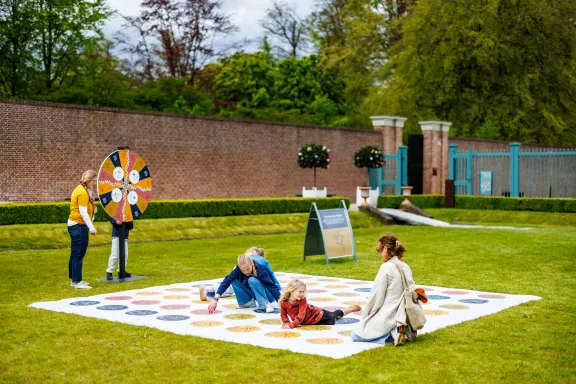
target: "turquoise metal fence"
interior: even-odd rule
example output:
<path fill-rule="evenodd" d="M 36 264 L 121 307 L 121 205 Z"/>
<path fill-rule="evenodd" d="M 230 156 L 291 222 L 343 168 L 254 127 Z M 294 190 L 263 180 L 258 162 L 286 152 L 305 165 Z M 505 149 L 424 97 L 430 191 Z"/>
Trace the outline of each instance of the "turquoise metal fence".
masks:
<path fill-rule="evenodd" d="M 523 151 L 520 143 L 510 143 L 509 150 L 493 151 L 469 149 L 458 153 L 458 145 L 449 145 L 449 178 L 454 181 L 455 193 L 461 195 L 483 195 L 521 197 L 576 197 L 576 149 L 555 149 L 529 148 Z"/>
<path fill-rule="evenodd" d="M 396 154 L 384 154 L 385 164 L 382 168 L 376 168 L 370 169 L 370 184 L 372 188 L 379 188 L 379 194 L 394 195 L 400 195 L 402 192 L 401 187 L 407 185 L 407 146 L 400 146 Z"/>

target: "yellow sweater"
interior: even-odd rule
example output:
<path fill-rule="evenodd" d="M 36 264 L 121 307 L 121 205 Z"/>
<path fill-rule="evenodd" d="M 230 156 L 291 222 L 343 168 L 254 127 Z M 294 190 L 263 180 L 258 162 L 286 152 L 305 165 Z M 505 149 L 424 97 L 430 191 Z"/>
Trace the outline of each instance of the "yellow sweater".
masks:
<path fill-rule="evenodd" d="M 94 210 L 94 204 L 90 201 L 88 192 L 83 185 L 78 185 L 73 191 L 71 196 L 70 211 L 69 220 L 73 221 L 80 224 L 86 224 L 83 219 L 80 213 L 79 206 L 87 206 L 88 212 L 88 216 L 92 217 Z"/>

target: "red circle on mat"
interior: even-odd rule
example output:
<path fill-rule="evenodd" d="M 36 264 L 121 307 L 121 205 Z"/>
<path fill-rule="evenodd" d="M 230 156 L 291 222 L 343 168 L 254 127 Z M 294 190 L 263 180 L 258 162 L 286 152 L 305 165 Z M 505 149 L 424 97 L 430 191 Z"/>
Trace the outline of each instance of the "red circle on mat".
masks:
<path fill-rule="evenodd" d="M 310 289 L 306 291 L 308 292 L 306 293 L 324 293 L 328 292 L 327 290 L 317 289 Z"/>
<path fill-rule="evenodd" d="M 481 294 L 477 296 L 481 298 L 492 299 L 504 299 L 507 297 L 503 295 L 493 294 Z"/>
<path fill-rule="evenodd" d="M 190 308 L 190 305 L 180 304 L 171 304 L 169 305 L 164 305 L 159 307 L 160 309 L 171 310 L 178 310 Z"/>
<path fill-rule="evenodd" d="M 133 298 L 132 296 L 109 296 L 111 297 L 106 297 L 103 299 L 108 300 L 129 300 Z"/>
<path fill-rule="evenodd" d="M 137 300 L 132 302 L 131 303 L 131 304 L 138 305 L 154 305 L 162 303 L 160 302 L 162 301 L 152 300 Z"/>
<path fill-rule="evenodd" d="M 452 290 L 448 290 L 446 291 L 442 291 L 443 294 L 452 295 L 465 295 L 470 293 L 465 291 Z"/>
<path fill-rule="evenodd" d="M 196 309 L 198 310 L 193 310 L 190 312 L 191 314 L 200 315 L 209 315 L 218 314 L 222 312 L 223 311 L 217 310 L 216 309 L 213 313 L 209 313 L 208 310 L 209 309 Z"/>

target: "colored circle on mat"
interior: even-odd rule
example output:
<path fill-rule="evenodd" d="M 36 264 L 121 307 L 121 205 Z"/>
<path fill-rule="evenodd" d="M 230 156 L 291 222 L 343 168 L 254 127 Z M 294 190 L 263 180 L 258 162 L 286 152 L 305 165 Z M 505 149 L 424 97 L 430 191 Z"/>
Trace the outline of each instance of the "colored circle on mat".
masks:
<path fill-rule="evenodd" d="M 232 320 L 248 320 L 256 318 L 256 315 L 250 314 L 241 313 L 238 313 L 234 314 L 229 314 L 224 316 L 224 318 Z"/>
<path fill-rule="evenodd" d="M 338 293 L 333 293 L 334 296 L 345 297 L 350 297 L 359 296 L 359 294 L 358 293 L 348 292 L 336 292 Z"/>
<path fill-rule="evenodd" d="M 284 284 L 289 283 L 289 281 L 287 280 L 278 280 L 279 283 Z"/>
<path fill-rule="evenodd" d="M 370 282 L 360 281 L 354 281 L 350 282 L 346 282 L 346 284 L 355 285 L 365 285 L 370 284 Z"/>
<path fill-rule="evenodd" d="M 165 289 L 165 291 L 176 292 L 188 292 L 192 290 L 188 288 L 167 288 L 169 289 Z"/>
<path fill-rule="evenodd" d="M 173 300 L 183 300 L 192 298 L 190 296 L 182 295 L 166 295 L 168 296 L 163 296 L 164 299 Z"/>
<path fill-rule="evenodd" d="M 435 316 L 448 315 L 449 313 L 450 312 L 439 310 L 429 309 L 425 309 L 424 312 L 427 315 Z"/>
<path fill-rule="evenodd" d="M 332 285 L 326 285 L 323 287 L 327 288 L 332 289 L 349 288 L 348 287 L 347 285 L 338 284 L 334 284 Z"/>
<path fill-rule="evenodd" d="M 345 343 L 343 342 L 345 341 L 339 338 L 315 338 L 313 339 L 307 339 L 306 342 L 313 344 L 319 344 L 330 345 L 341 344 Z"/>
<path fill-rule="evenodd" d="M 452 290 L 448 290 L 440 292 L 447 295 L 465 295 L 470 293 L 466 291 Z"/>
<path fill-rule="evenodd" d="M 356 288 L 353 290 L 360 292 L 371 292 L 371 288 Z"/>
<path fill-rule="evenodd" d="M 102 305 L 104 306 L 97 307 L 97 309 L 102 310 L 110 311 L 123 310 L 127 309 L 130 307 L 123 305 Z"/>
<path fill-rule="evenodd" d="M 96 305 L 100 303 L 100 301 L 89 301 L 86 300 L 82 301 L 78 301 L 70 303 L 70 305 L 77 306 L 87 306 Z"/>
<path fill-rule="evenodd" d="M 227 304 L 223 305 L 224 308 L 231 309 L 237 309 L 237 304 L 236 304 L 230 303 L 232 304 Z"/>
<path fill-rule="evenodd" d="M 490 300 L 474 299 L 462 299 L 457 301 L 468 304 L 482 304 L 490 302 L 488 301 Z"/>
<path fill-rule="evenodd" d="M 158 313 L 157 311 L 145 310 L 135 310 L 131 311 L 127 311 L 125 314 L 129 315 L 140 316 L 144 316 L 153 315 Z"/>
<path fill-rule="evenodd" d="M 477 297 L 488 299 L 504 299 L 508 297 L 504 295 L 492 294 L 481 294 Z"/>
<path fill-rule="evenodd" d="M 308 293 L 324 293 L 328 292 L 327 290 L 319 289 L 312 289 L 305 291 Z"/>
<path fill-rule="evenodd" d="M 429 300 L 446 300 L 451 298 L 449 296 L 435 295 L 431 295 L 427 296 Z"/>
<path fill-rule="evenodd" d="M 359 322 L 360 320 L 355 318 L 343 317 L 344 318 L 337 319 L 335 323 L 338 324 L 351 324 Z"/>
<path fill-rule="evenodd" d="M 226 328 L 227 331 L 232 332 L 243 333 L 256 332 L 261 330 L 261 328 L 256 326 L 234 326 L 236 327 L 232 327 Z"/>
<path fill-rule="evenodd" d="M 182 304 L 170 304 L 168 305 L 164 305 L 159 307 L 160 309 L 169 310 L 181 310 L 190 308 L 190 305 Z"/>
<path fill-rule="evenodd" d="M 137 292 L 136 295 L 151 296 L 160 295 L 164 294 L 161 292 L 147 291 L 143 291 L 141 292 Z"/>
<path fill-rule="evenodd" d="M 444 305 L 440 305 L 439 307 L 447 309 L 459 310 L 463 310 L 471 308 L 470 307 L 465 305 L 459 304 L 448 304 Z"/>
<path fill-rule="evenodd" d="M 338 332 L 339 335 L 344 336 L 350 337 L 351 335 L 352 330 L 348 330 L 346 331 L 342 331 Z"/>
<path fill-rule="evenodd" d="M 346 301 L 342 303 L 348 306 L 357 305 L 362 306 L 367 304 L 367 302 L 365 301 Z"/>
<path fill-rule="evenodd" d="M 160 316 L 156 318 L 156 319 L 164 321 L 181 321 L 186 320 L 190 318 L 189 316 L 177 315 L 163 315 L 165 316 Z"/>
<path fill-rule="evenodd" d="M 198 327 L 216 327 L 224 325 L 224 322 L 218 321 L 204 320 L 200 320 L 202 321 L 195 321 L 190 323 L 191 326 Z"/>
<path fill-rule="evenodd" d="M 280 309 L 278 308 L 274 308 L 274 312 L 266 312 L 266 309 L 264 308 L 257 308 L 253 311 L 257 313 L 270 314 L 280 314 Z"/>
<path fill-rule="evenodd" d="M 106 300 L 119 300 L 117 301 L 125 300 L 129 300 L 133 298 L 132 296 L 111 296 L 103 298 Z"/>
<path fill-rule="evenodd" d="M 192 300 L 191 303 L 198 304 L 204 304 L 208 305 L 210 302 L 209 300 L 205 301 L 201 300 Z"/>
<path fill-rule="evenodd" d="M 312 331 L 323 331 L 332 329 L 332 327 L 327 325 L 303 325 L 298 328 L 299 330 Z"/>
<path fill-rule="evenodd" d="M 307 282 L 306 285 L 309 286 L 317 286 L 320 284 L 316 282 Z"/>
<path fill-rule="evenodd" d="M 198 315 L 212 315 L 221 313 L 222 311 L 217 310 L 213 311 L 215 312 L 209 313 L 207 308 L 205 309 L 198 309 L 190 311 L 191 314 Z"/>
<path fill-rule="evenodd" d="M 310 301 L 323 302 L 327 302 L 336 301 L 336 299 L 335 298 L 325 297 L 311 297 L 307 299 Z"/>
<path fill-rule="evenodd" d="M 296 338 L 301 337 L 301 334 L 297 332 L 285 331 L 281 331 L 277 332 L 272 332 L 264 334 L 264 336 L 278 338 Z"/>
<path fill-rule="evenodd" d="M 337 282 L 341 281 L 338 279 L 334 279 L 327 278 L 323 279 L 317 279 L 317 281 L 328 282 Z"/>
<path fill-rule="evenodd" d="M 161 303 L 161 301 L 155 300 L 135 300 L 137 301 L 132 301 L 131 304 L 138 305 L 156 305 Z"/>
<path fill-rule="evenodd" d="M 259 322 L 260 324 L 269 325 L 280 325 L 282 324 L 282 320 L 280 319 L 274 318 L 276 319 L 268 319 L 260 320 Z"/>
<path fill-rule="evenodd" d="M 234 296 L 228 296 L 224 297 L 220 297 L 220 300 L 234 300 L 237 298 Z"/>

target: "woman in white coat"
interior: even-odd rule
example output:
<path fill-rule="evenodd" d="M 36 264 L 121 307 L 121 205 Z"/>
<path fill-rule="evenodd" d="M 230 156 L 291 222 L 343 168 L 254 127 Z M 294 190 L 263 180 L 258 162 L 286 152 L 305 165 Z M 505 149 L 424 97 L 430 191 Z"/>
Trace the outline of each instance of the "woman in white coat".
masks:
<path fill-rule="evenodd" d="M 414 283 L 410 267 L 402 261 L 406 249 L 394 234 L 386 234 L 379 239 L 377 251 L 382 258 L 383 262 L 375 279 L 373 287 L 368 301 L 362 312 L 362 320 L 359 326 L 351 334 L 352 340 L 356 342 L 373 342 L 381 344 L 391 344 L 400 345 L 413 338 L 415 334 L 407 324 L 403 292 L 404 288 L 402 278 L 398 267 L 403 268 L 410 289 L 414 289 Z"/>

